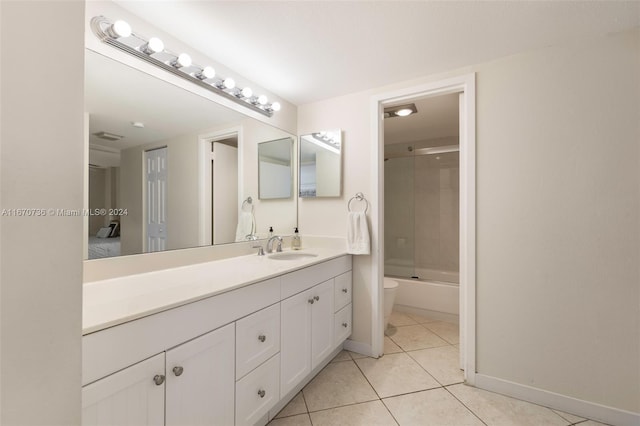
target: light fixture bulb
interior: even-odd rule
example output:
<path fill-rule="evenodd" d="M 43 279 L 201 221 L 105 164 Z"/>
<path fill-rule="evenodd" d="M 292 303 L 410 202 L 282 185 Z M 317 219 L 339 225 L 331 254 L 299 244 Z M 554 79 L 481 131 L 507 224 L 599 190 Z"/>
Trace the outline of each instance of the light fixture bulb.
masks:
<path fill-rule="evenodd" d="M 110 27 L 107 31 L 109 35 L 113 38 L 120 38 L 127 37 L 131 36 L 132 32 L 131 26 L 126 22 L 122 20 L 118 20 L 113 24 Z"/>
<path fill-rule="evenodd" d="M 264 95 L 260 95 L 257 100 L 260 105 L 266 105 L 268 101 L 267 97 Z"/>
<path fill-rule="evenodd" d="M 276 112 L 281 110 L 281 104 L 278 102 L 273 102 L 271 106 L 271 109 Z"/>
<path fill-rule="evenodd" d="M 176 68 L 187 67 L 191 66 L 192 62 L 192 61 L 191 57 L 187 54 L 185 53 L 181 53 L 176 60 L 172 63 Z"/>
<path fill-rule="evenodd" d="M 143 47 L 142 49 L 145 53 L 150 54 L 162 52 L 164 49 L 164 43 L 160 39 L 156 37 L 153 37 L 149 39 L 149 40 Z"/>
<path fill-rule="evenodd" d="M 396 115 L 399 116 L 404 117 L 409 115 L 413 113 L 413 111 L 412 110 L 408 108 L 403 108 L 405 109 L 401 109 L 395 112 Z"/>
<path fill-rule="evenodd" d="M 206 79 L 210 79 L 214 77 L 215 77 L 215 70 L 213 67 L 207 66 L 196 76 L 202 80 Z"/>
<path fill-rule="evenodd" d="M 250 87 L 246 87 L 242 89 L 241 93 L 243 98 L 251 98 L 253 94 L 253 92 L 251 88 Z"/>
<path fill-rule="evenodd" d="M 225 89 L 231 89 L 235 88 L 236 83 L 235 82 L 232 78 L 227 78 L 223 80 L 223 85 Z"/>

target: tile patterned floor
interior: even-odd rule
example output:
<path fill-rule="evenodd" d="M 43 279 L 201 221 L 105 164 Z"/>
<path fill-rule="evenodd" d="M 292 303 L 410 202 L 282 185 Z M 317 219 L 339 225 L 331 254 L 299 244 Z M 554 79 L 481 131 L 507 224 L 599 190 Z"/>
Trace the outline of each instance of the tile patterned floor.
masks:
<path fill-rule="evenodd" d="M 602 424 L 566 413 L 464 385 L 463 374 L 459 369 L 458 327 L 454 324 L 438 321 L 415 315 L 393 312 L 385 338 L 384 356 L 376 359 L 345 351 L 340 353 L 270 422 L 269 426 L 377 426 L 466 426 L 484 425 L 491 426 L 566 426 L 570 425 L 597 426 Z"/>

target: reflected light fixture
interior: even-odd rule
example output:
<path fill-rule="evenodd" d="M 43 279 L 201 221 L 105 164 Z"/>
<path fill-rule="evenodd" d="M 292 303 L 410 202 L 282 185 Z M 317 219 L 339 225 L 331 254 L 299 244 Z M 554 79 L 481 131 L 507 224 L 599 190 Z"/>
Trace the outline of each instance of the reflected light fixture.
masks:
<path fill-rule="evenodd" d="M 210 91 L 269 117 L 282 108 L 279 102 L 269 103 L 267 97 L 263 95 L 256 97 L 250 88 L 246 87 L 241 90 L 237 89 L 235 80 L 229 77 L 219 78 L 215 81 L 211 81 L 216 75 L 214 68 L 209 66 L 202 67 L 192 62 L 191 56 L 185 53 L 175 54 L 165 49 L 164 43 L 158 37 L 145 38 L 133 32 L 130 25 L 122 20 L 117 20 L 113 23 L 103 16 L 97 16 L 91 19 L 91 28 L 93 32 L 102 42 L 134 56 L 165 70 L 177 76 L 190 81 Z"/>

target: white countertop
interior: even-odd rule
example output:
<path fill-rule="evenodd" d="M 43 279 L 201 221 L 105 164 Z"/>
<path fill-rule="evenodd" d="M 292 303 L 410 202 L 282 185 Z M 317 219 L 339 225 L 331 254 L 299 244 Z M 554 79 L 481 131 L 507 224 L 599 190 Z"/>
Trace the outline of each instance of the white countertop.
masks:
<path fill-rule="evenodd" d="M 268 254 L 264 256 L 250 255 L 236 257 L 158 271 L 139 274 L 88 283 L 83 286 L 83 335 L 87 334 L 189 303 L 229 291 L 338 257 L 347 254 L 345 249 L 329 248 L 302 249 L 300 253 L 312 253 L 318 256 L 291 260 L 278 260 L 270 259 Z"/>

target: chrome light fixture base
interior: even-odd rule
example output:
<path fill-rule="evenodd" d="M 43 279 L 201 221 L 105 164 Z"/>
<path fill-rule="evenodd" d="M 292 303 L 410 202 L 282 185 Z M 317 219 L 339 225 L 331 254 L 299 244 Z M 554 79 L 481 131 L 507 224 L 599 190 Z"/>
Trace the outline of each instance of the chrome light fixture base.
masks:
<path fill-rule="evenodd" d="M 192 63 L 187 67 L 178 67 L 174 66 L 180 55 L 175 54 L 163 49 L 162 52 L 154 52 L 146 47 L 150 41 L 139 35 L 132 32 L 130 36 L 126 37 L 119 37 L 117 32 L 112 29 L 113 25 L 105 16 L 97 16 L 91 19 L 90 25 L 93 32 L 99 40 L 109 45 L 163 69 L 172 74 L 189 81 L 214 93 L 252 110 L 268 117 L 272 117 L 274 111 L 279 110 L 279 102 L 261 104 L 259 103 L 253 103 L 249 99 L 237 96 L 233 93 L 226 91 L 224 86 L 219 87 L 216 82 L 212 83 L 205 82 L 206 78 L 202 78 L 204 69 L 207 68 Z M 121 41 L 119 39 L 134 37 L 142 41 L 141 45 L 133 47 Z M 165 62 L 151 55 L 160 53 L 173 57 L 169 61 Z M 185 69 L 193 70 L 193 72 L 186 72 Z M 224 81 L 224 79 L 218 81 Z"/>

